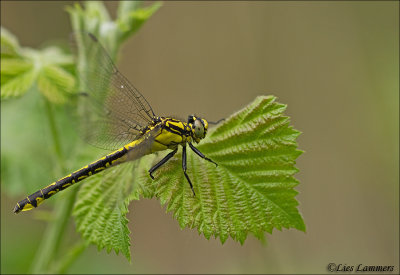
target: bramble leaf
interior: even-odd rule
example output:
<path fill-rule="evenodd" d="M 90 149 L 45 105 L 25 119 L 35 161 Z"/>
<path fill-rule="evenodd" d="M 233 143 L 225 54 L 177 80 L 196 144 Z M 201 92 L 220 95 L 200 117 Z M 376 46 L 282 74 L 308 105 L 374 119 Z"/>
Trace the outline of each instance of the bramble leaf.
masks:
<path fill-rule="evenodd" d="M 18 41 L 16 37 L 12 34 L 5 28 L 1 26 L 1 36 L 0 34 L 1 42 L 1 53 L 2 57 L 6 55 L 10 56 L 14 56 L 18 55 L 19 47 Z"/>
<path fill-rule="evenodd" d="M 126 215 L 128 211 L 127 206 L 126 199 L 132 191 L 131 177 L 135 173 L 127 173 L 124 171 L 132 169 L 132 162 L 127 164 L 118 166 L 104 174 L 97 174 L 87 179 L 79 191 L 78 196 L 73 213 L 76 217 L 77 230 L 82 233 L 82 237 L 87 241 L 98 245 L 99 250 L 105 248 L 109 252 L 113 247 L 118 255 L 120 250 L 130 260 L 129 239 L 129 230 L 127 226 L 128 221 Z"/>
<path fill-rule="evenodd" d="M 41 93 L 50 101 L 57 103 L 64 103 L 67 95 L 72 92 L 75 85 L 75 77 L 64 67 L 71 65 L 73 60 L 71 56 L 63 53 L 60 49 L 53 47 L 49 47 L 41 50 L 37 50 L 29 48 L 20 48 L 15 37 L 2 27 L 1 47 L 1 99 L 15 98 L 24 95 L 27 91 L 36 86 Z"/>
<path fill-rule="evenodd" d="M 299 171 L 295 166 L 295 160 L 303 152 L 297 149 L 296 137 L 301 133 L 289 126 L 289 118 L 282 114 L 287 106 L 274 102 L 275 96 L 260 96 L 252 103 L 242 110 L 234 114 L 222 124 L 211 130 L 207 137 L 197 146 L 200 151 L 213 160 L 218 163 L 218 168 L 213 164 L 202 159 L 192 152 L 188 153 L 188 173 L 194 186 L 196 197 L 194 197 L 182 171 L 180 153 L 167 164 L 154 174 L 158 184 L 157 193 L 160 198 L 161 203 L 167 205 L 167 211 L 173 211 L 175 217 L 182 228 L 186 227 L 195 228 L 208 239 L 212 236 L 219 237 L 223 244 L 229 236 L 233 239 L 243 243 L 250 232 L 259 239 L 264 237 L 264 232 L 272 233 L 273 228 L 295 228 L 305 232 L 305 225 L 297 208 L 298 202 L 294 199 L 298 192 L 293 189 L 299 182 L 292 176 Z"/>
<path fill-rule="evenodd" d="M 128 221 L 126 217 L 130 201 L 139 199 L 139 195 L 146 197 L 150 197 L 154 194 L 155 186 L 146 186 L 139 183 L 144 182 L 143 177 L 148 176 L 143 169 L 135 169 L 140 162 L 148 164 L 152 156 L 147 156 L 138 161 L 125 163 L 106 170 L 87 179 L 84 183 L 79 191 L 77 200 L 75 204 L 73 213 L 77 224 L 77 229 L 85 240 L 98 246 L 99 250 L 105 248 L 110 252 L 113 248 L 117 254 L 120 252 L 130 261 L 130 245 L 129 230 L 127 226 Z"/>
<path fill-rule="evenodd" d="M 36 78 L 36 73 L 32 70 L 27 70 L 23 73 L 19 72 L 13 77 L 8 77 L 8 74 L 2 75 L 2 80 L 4 77 L 4 81 L 2 81 L 1 90 L 1 98 L 6 99 L 14 97 L 18 97 L 26 93 L 32 86 Z M 22 63 L 18 65 L 21 69 L 25 64 Z M 2 65 L 3 67 L 3 59 L 2 61 Z M 4 62 L 5 64 L 9 62 Z"/>
<path fill-rule="evenodd" d="M 75 80 L 74 76 L 57 66 L 51 65 L 47 65 L 49 66 L 44 66 L 38 78 L 37 83 L 39 90 L 46 97 L 55 103 L 65 103 L 67 95 L 72 93 L 75 86 Z"/>

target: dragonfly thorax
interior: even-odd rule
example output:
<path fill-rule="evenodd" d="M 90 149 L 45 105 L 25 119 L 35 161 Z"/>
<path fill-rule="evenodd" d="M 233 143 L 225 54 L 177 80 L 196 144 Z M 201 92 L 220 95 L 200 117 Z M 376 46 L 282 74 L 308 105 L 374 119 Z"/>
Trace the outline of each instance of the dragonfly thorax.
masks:
<path fill-rule="evenodd" d="M 191 129 L 191 135 L 193 139 L 196 143 L 199 143 L 201 139 L 202 139 L 206 136 L 208 128 L 208 122 L 204 119 L 196 117 L 192 115 L 191 114 L 188 118 L 188 125 Z"/>

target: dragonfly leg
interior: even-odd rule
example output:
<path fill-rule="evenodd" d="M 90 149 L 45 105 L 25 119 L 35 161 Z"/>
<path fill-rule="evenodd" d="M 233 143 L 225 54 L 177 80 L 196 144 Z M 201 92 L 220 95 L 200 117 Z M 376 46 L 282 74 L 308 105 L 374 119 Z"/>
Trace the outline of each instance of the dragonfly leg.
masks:
<path fill-rule="evenodd" d="M 156 164 L 148 171 L 151 178 L 154 179 L 152 173 L 164 164 L 171 158 L 175 155 L 178 149 L 177 147 L 176 149 L 171 152 L 168 154 L 160 161 Z"/>
<path fill-rule="evenodd" d="M 189 177 L 187 174 L 187 164 L 186 149 L 186 145 L 183 146 L 182 155 L 182 166 L 184 173 L 185 176 L 190 186 L 193 193 L 193 196 L 195 196 L 195 190 L 194 192 L 193 186 Z"/>
<path fill-rule="evenodd" d="M 208 158 L 202 153 L 191 143 L 189 143 L 190 148 L 199 156 L 204 159 L 216 165 L 217 168 L 218 164 L 209 158 Z"/>

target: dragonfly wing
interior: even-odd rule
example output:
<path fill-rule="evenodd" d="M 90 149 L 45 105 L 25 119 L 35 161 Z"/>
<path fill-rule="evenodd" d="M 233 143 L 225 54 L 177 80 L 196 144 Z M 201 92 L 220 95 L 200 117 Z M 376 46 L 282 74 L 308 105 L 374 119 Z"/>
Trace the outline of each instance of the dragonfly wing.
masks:
<path fill-rule="evenodd" d="M 135 147 L 128 151 L 127 156 L 127 160 L 129 161 L 138 159 L 145 155 L 152 153 L 152 147 L 155 141 L 155 139 L 161 132 L 161 125 L 157 125 L 151 130 L 144 134 L 141 138 L 141 139 Z"/>
<path fill-rule="evenodd" d="M 106 149 L 116 149 L 136 139 L 140 136 L 141 132 L 152 120 L 155 115 L 150 105 L 140 92 L 119 72 L 109 55 L 97 39 L 92 34 L 83 32 L 77 32 L 72 34 L 72 47 L 76 54 L 80 68 L 78 68 L 83 92 L 83 102 L 81 109 L 83 120 L 81 132 L 86 141 L 98 147 Z"/>

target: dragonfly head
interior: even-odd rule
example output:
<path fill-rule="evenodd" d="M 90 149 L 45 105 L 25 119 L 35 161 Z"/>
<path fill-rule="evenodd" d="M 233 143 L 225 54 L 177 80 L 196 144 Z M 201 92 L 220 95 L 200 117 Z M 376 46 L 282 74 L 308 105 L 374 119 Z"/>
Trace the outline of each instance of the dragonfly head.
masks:
<path fill-rule="evenodd" d="M 201 139 L 203 139 L 206 135 L 208 128 L 208 122 L 204 119 L 191 115 L 188 118 L 188 124 L 191 129 L 192 133 L 191 133 L 193 140 L 197 143 L 199 143 Z"/>

